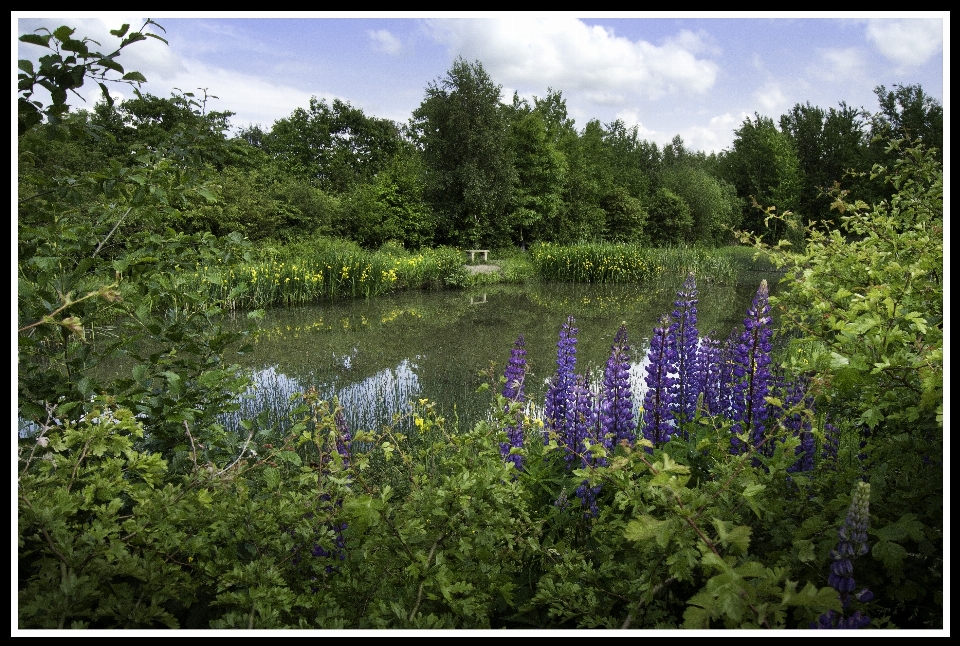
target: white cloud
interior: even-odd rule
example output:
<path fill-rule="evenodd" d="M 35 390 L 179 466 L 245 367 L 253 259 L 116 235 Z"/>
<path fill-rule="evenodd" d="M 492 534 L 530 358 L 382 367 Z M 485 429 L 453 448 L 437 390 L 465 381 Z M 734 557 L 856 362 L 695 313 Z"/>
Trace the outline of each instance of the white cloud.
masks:
<path fill-rule="evenodd" d="M 312 93 L 269 81 L 259 77 L 210 66 L 195 60 L 187 60 L 184 75 L 171 79 L 170 84 L 186 91 L 193 91 L 197 88 L 207 87 L 220 99 L 212 102 L 208 109 L 233 111 L 237 114 L 231 120 L 235 127 L 244 127 L 252 123 L 258 123 L 270 128 L 275 120 L 288 117 L 296 107 L 308 107 L 312 94 L 329 101 L 335 97 L 318 92 Z"/>
<path fill-rule="evenodd" d="M 768 82 L 753 94 L 753 98 L 759 103 L 762 109 L 758 111 L 762 114 L 779 114 L 781 109 L 787 106 L 788 100 L 777 82 Z"/>
<path fill-rule="evenodd" d="M 143 87 L 143 91 L 167 99 L 176 87 L 185 92 L 193 92 L 196 100 L 201 101 L 203 97 L 203 88 L 207 88 L 210 94 L 216 97 L 209 99 L 206 107 L 207 111 L 229 111 L 236 114 L 230 120 L 234 130 L 253 124 L 260 124 L 265 128 L 270 128 L 276 120 L 288 117 L 298 107 L 308 108 L 311 95 L 329 101 L 337 97 L 319 92 L 311 93 L 254 76 L 214 67 L 194 60 L 186 59 L 182 61 L 183 72 L 156 82 L 151 81 Z M 76 101 L 74 106 L 89 109 L 101 98 L 100 89 L 94 84 L 85 84 L 80 93 L 86 100 L 86 104 Z M 111 89 L 111 95 L 116 99 L 121 98 L 120 93 Z M 131 99 L 132 93 L 123 88 L 123 96 Z"/>
<path fill-rule="evenodd" d="M 555 87 L 569 93 L 578 92 L 592 93 L 602 102 L 622 105 L 632 93 L 651 99 L 680 92 L 702 93 L 714 86 L 719 68 L 714 62 L 695 56 L 706 47 L 701 36 L 686 30 L 659 46 L 641 40 L 631 41 L 602 26 L 590 26 L 573 17 L 511 17 L 500 19 L 429 20 L 428 27 L 438 41 L 448 43 L 454 52 L 470 60 L 479 59 L 492 77 L 515 86 Z"/>
<path fill-rule="evenodd" d="M 902 66 L 917 66 L 924 63 L 941 50 L 943 43 L 943 19 L 871 19 L 867 25 L 867 37 L 886 58 Z"/>
<path fill-rule="evenodd" d="M 389 31 L 381 29 L 376 31 L 371 30 L 367 32 L 368 36 L 374 41 L 374 48 L 378 50 L 394 56 L 400 53 L 402 45 L 399 39 L 392 35 Z"/>
<path fill-rule="evenodd" d="M 866 63 L 862 49 L 855 47 L 838 49 L 817 49 L 817 62 L 806 67 L 806 72 L 812 76 L 830 82 L 845 82 L 851 79 L 863 78 L 866 73 Z"/>
<path fill-rule="evenodd" d="M 680 134 L 688 148 L 708 152 L 718 152 L 731 147 L 734 140 L 734 130 L 738 128 L 749 115 L 745 111 L 735 115 L 728 112 L 711 118 L 706 126 L 692 126 L 681 130 Z"/>
<path fill-rule="evenodd" d="M 657 131 L 646 128 L 640 120 L 640 111 L 631 109 L 625 109 L 616 113 L 616 118 L 622 120 L 627 128 L 631 128 L 637 126 L 638 135 L 640 139 L 644 140 L 657 142 L 659 144 L 668 143 L 672 138 L 672 136 L 668 137 L 664 134 Z"/>

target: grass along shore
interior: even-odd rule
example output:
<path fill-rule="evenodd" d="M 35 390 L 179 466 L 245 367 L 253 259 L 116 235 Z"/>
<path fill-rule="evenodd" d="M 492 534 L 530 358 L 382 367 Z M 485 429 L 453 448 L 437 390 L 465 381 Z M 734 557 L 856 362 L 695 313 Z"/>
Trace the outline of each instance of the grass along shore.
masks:
<path fill-rule="evenodd" d="M 397 290 L 459 288 L 501 283 L 520 284 L 536 281 L 610 284 L 647 282 L 665 275 L 684 275 L 693 272 L 702 284 L 733 281 L 738 273 L 748 270 L 773 270 L 748 247 L 725 247 L 713 249 L 689 247 L 648 248 L 635 245 L 604 243 L 583 243 L 572 245 L 536 244 L 529 251 L 512 248 L 493 250 L 488 261 L 469 263 L 464 251 L 448 247 L 410 251 L 391 243 L 371 252 L 347 240 L 319 237 L 284 245 L 264 245 L 243 261 L 194 267 L 192 274 L 193 289 L 230 309 L 247 310 L 283 306 L 296 306 L 348 298 L 380 296 Z"/>

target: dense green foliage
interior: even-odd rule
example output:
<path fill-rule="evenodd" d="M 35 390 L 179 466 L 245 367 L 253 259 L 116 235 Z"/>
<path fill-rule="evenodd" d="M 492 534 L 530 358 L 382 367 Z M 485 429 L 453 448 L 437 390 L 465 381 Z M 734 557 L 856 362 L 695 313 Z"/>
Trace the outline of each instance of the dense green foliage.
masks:
<path fill-rule="evenodd" d="M 250 240 L 290 241 L 305 235 L 333 235 L 351 240 L 370 250 L 395 241 L 412 250 L 438 243 L 461 248 L 524 247 L 533 243 L 618 242 L 659 246 L 692 245 L 717 246 L 732 242 L 732 231 L 742 228 L 769 241 L 799 241 L 799 225 L 818 220 L 839 227 L 828 193 L 839 181 L 871 202 L 892 197 L 888 186 L 864 176 L 875 163 L 890 164 L 893 159 L 876 137 L 921 139 L 929 148 L 942 146 L 943 108 L 918 86 L 876 87 L 881 110 L 873 115 L 841 103 L 837 109 L 798 104 L 777 119 L 757 114 L 743 121 L 729 150 L 708 155 L 687 150 L 680 136 L 664 147 L 641 139 L 637 127 L 591 120 L 578 132 L 568 114 L 562 91 L 549 89 L 546 97 L 502 103 L 501 89 L 478 62 L 456 61 L 447 74 L 426 86 L 423 101 L 405 125 L 370 116 L 346 102 L 317 100 L 266 128 L 252 123 L 229 137 L 230 112 L 209 110 L 216 98 L 204 89 L 202 98 L 186 92 L 165 98 L 144 94 L 118 104 L 105 100 L 88 112 L 68 113 L 64 102 L 41 109 L 29 101 L 34 84 L 52 84 L 52 73 L 69 91 L 83 75 L 102 83 L 118 70 L 118 50 L 107 57 L 88 51 L 59 71 L 51 57 L 39 72 L 25 61 L 21 76 L 21 162 L 32 166 L 37 185 L 46 188 L 80 172 L 99 171 L 108 194 L 119 178 L 109 174 L 140 156 L 159 150 L 208 184 L 211 201 L 169 210 L 153 224 L 188 233 L 238 234 Z M 82 49 L 66 27 L 58 34 L 31 34 L 25 41 L 68 53 Z M 756 204 L 796 214 L 792 222 L 774 220 L 769 228 Z M 125 38 L 122 47 L 152 35 L 141 30 Z M 116 80 L 139 84 L 141 77 L 135 72 Z"/>
<path fill-rule="evenodd" d="M 733 151 L 716 159 L 688 154 L 679 139 L 661 151 L 618 123 L 573 131 L 559 93 L 510 110 L 480 66 L 459 61 L 447 80 L 432 86 L 417 118 L 443 127 L 420 133 L 424 157 L 392 127 L 346 105 L 315 103 L 268 134 L 250 129 L 243 140 L 225 137 L 226 117 L 187 94 L 167 100 L 145 95 L 130 103 L 69 116 L 60 98 L 118 65 L 112 56 L 88 54 L 67 27 L 22 39 L 52 50 L 39 74 L 22 64 L 21 98 L 30 100 L 32 83 L 50 82 L 54 104 L 21 106 L 18 179 L 18 415 L 29 426 L 18 439 L 18 627 L 23 628 L 724 628 L 805 628 L 828 611 L 846 611 L 828 577 L 852 491 L 870 491 L 868 553 L 856 559 L 856 580 L 877 595 L 859 606 L 877 627 L 943 628 L 943 169 L 937 152 L 909 141 L 889 140 L 862 185 L 871 202 L 834 190 L 835 226 L 802 226 L 792 211 L 809 198 L 793 132 L 759 116 L 744 123 Z M 808 471 L 793 471 L 799 439 L 780 427 L 770 450 L 730 453 L 731 422 L 705 414 L 683 421 L 684 440 L 588 449 L 591 467 L 568 469 L 555 437 L 545 436 L 538 412 L 495 393 L 488 419 L 451 422 L 421 399 L 406 417 L 380 429 L 345 429 L 339 404 L 305 392 L 283 432 L 261 420 L 243 420 L 244 433 L 226 432 L 220 421 L 250 384 L 243 372 L 223 359 L 246 335 L 225 331 L 226 310 L 278 302 L 276 293 L 253 287 L 254 270 L 268 283 L 318 276 L 323 289 L 375 294 L 394 281 L 418 287 L 464 280 L 461 254 L 453 249 L 406 251 L 423 243 L 541 243 L 511 266 L 556 277 L 575 265 L 587 280 L 618 280 L 606 267 L 689 270 L 700 252 L 600 242 L 715 242 L 743 216 L 749 239 L 787 272 L 777 300 L 782 370 L 809 378 L 812 388 L 794 413 L 812 421 L 820 455 L 826 452 L 828 423 L 840 431 L 836 454 Z M 937 108 L 909 87 L 888 97 L 886 121 L 908 129 L 935 125 Z M 452 155 L 448 136 L 481 136 L 447 129 L 473 115 L 491 138 L 468 155 Z M 522 472 L 500 454 L 507 428 L 523 422 Z M 597 516 L 586 517 L 575 495 L 584 482 L 600 487 Z M 133 365 L 120 376 L 95 378 L 92 368 L 114 358 Z M 243 235 L 258 232 L 294 244 L 254 247 Z M 736 212 L 749 194 L 768 207 L 765 213 Z M 344 231 L 378 252 L 322 236 Z M 356 158 L 343 147 L 343 131 L 363 143 Z M 361 239 L 345 214 L 367 214 Z"/>

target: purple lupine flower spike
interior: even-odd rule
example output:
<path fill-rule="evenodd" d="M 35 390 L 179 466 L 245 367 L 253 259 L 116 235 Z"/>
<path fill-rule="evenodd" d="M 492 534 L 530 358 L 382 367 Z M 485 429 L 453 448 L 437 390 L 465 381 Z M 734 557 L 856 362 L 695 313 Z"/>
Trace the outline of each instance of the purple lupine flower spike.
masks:
<path fill-rule="evenodd" d="M 784 427 L 800 440 L 800 444 L 796 449 L 797 462 L 786 470 L 789 472 L 804 471 L 811 471 L 814 467 L 814 460 L 816 447 L 810 418 L 794 410 L 786 415 L 783 420 Z M 813 398 L 807 394 L 807 380 L 802 376 L 790 383 L 785 385 L 784 404 L 784 409 L 789 412 L 802 402 L 807 410 L 811 410 L 813 406 Z"/>
<path fill-rule="evenodd" d="M 575 415 L 566 444 L 568 448 L 568 458 L 572 461 L 579 457 L 579 467 L 604 466 L 606 462 L 603 458 L 595 458 L 589 447 L 600 442 L 593 394 L 587 386 L 586 379 L 578 374 L 575 385 Z M 598 512 L 596 498 L 601 489 L 600 485 L 591 487 L 588 480 L 584 480 L 576 491 L 576 496 L 580 499 L 585 518 L 595 517 Z"/>
<path fill-rule="evenodd" d="M 868 627 L 871 620 L 858 610 L 851 615 L 846 616 L 852 601 L 867 602 L 873 599 L 873 593 L 866 588 L 855 594 L 856 585 L 853 575 L 853 559 L 868 553 L 867 538 L 867 530 L 869 522 L 869 507 L 870 485 L 864 482 L 858 482 L 854 490 L 851 504 L 843 524 L 838 531 L 839 539 L 838 547 L 830 553 L 832 560 L 828 582 L 839 594 L 842 607 L 841 614 L 831 610 L 819 617 L 817 622 L 811 623 L 810 628 L 843 629 L 856 629 Z"/>
<path fill-rule="evenodd" d="M 521 403 L 525 401 L 524 384 L 526 373 L 526 354 L 524 336 L 521 334 L 515 343 L 505 371 L 506 382 L 503 389 L 502 394 L 509 401 L 504 412 L 509 413 L 510 402 L 516 402 Z M 522 470 L 523 456 L 516 454 L 510 454 L 511 448 L 523 448 L 524 434 L 522 418 L 518 416 L 516 420 L 505 428 L 508 441 L 500 444 L 501 453 L 507 461 L 512 462 L 518 470 Z"/>
<path fill-rule="evenodd" d="M 659 327 L 655 328 L 648 353 L 649 363 L 647 367 L 647 390 L 644 398 L 643 435 L 656 446 L 661 446 L 668 441 L 674 430 L 671 409 L 676 396 L 676 362 L 675 351 L 671 349 L 668 340 L 669 319 L 664 316 Z"/>
<path fill-rule="evenodd" d="M 835 425 L 827 421 L 824 425 L 824 434 L 825 436 L 821 454 L 821 459 L 825 461 L 835 462 L 837 460 L 839 448 L 839 432 Z"/>
<path fill-rule="evenodd" d="M 349 464 L 350 453 L 349 450 L 352 440 L 351 435 L 346 420 L 343 409 L 338 406 L 335 415 L 335 423 L 337 430 L 336 447 L 338 452 L 343 459 L 345 464 Z"/>
<path fill-rule="evenodd" d="M 636 423 L 634 419 L 633 396 L 630 384 L 630 360 L 627 334 L 625 325 L 621 325 L 615 337 L 610 356 L 606 365 L 600 407 L 600 421 L 601 435 L 608 449 L 623 441 L 632 445 L 635 439 Z"/>
<path fill-rule="evenodd" d="M 698 398 L 702 391 L 703 376 L 698 361 L 699 333 L 697 327 L 697 309 L 698 297 L 694 275 L 690 273 L 678 294 L 678 299 L 674 303 L 676 308 L 672 314 L 673 322 L 670 328 L 669 339 L 672 348 L 676 354 L 677 378 L 677 396 L 672 403 L 672 414 L 680 429 L 683 422 L 694 419 Z"/>
<path fill-rule="evenodd" d="M 709 415 L 719 415 L 721 411 L 721 394 L 724 388 L 722 377 L 722 371 L 724 359 L 720 342 L 714 338 L 710 336 L 703 337 L 701 344 L 701 350 L 699 360 L 699 364 L 703 377 L 702 387 L 703 391 L 703 408 Z"/>
<path fill-rule="evenodd" d="M 732 405 L 731 414 L 733 422 L 732 433 L 736 435 L 746 432 L 752 445 L 759 446 L 763 441 L 767 412 L 766 398 L 770 393 L 771 377 L 769 368 L 771 361 L 770 357 L 772 332 L 767 282 L 763 279 L 744 322 L 744 329 L 732 349 L 733 371 Z M 732 450 L 736 453 L 742 452 L 744 447 L 740 446 L 738 437 L 732 438 Z"/>
<path fill-rule="evenodd" d="M 574 423 L 575 411 L 575 378 L 577 330 L 574 319 L 571 315 L 562 326 L 559 335 L 557 361 L 557 372 L 551 380 L 545 399 L 544 413 L 546 418 L 544 442 L 548 444 L 551 431 L 555 435 L 562 446 Z M 572 460 L 568 452 L 567 459 L 569 464 Z M 575 447 L 568 447 L 568 451 L 575 451 Z"/>

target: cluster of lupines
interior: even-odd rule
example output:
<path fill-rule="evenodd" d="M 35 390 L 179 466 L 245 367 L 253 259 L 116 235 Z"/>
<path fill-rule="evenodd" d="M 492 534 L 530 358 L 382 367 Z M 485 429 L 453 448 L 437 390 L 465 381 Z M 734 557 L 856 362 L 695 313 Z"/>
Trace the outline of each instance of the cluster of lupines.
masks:
<path fill-rule="evenodd" d="M 723 346 L 711 337 L 700 338 L 697 326 L 697 292 L 694 277 L 690 274 L 679 292 L 672 321 L 665 317 L 654 331 L 649 349 L 642 429 L 643 437 L 660 447 L 678 433 L 685 435 L 686 423 L 695 417 L 698 405 L 705 414 L 724 416 L 732 422 L 731 452 L 742 453 L 748 447 L 739 437 L 745 435 L 749 444 L 767 454 L 772 454 L 773 445 L 767 442 L 767 430 L 778 421 L 801 440 L 794 471 L 812 469 L 815 442 L 809 421 L 795 409 L 802 402 L 809 407 L 804 381 L 792 382 L 771 375 L 772 325 L 767 282 L 762 281 L 745 319 L 742 331 L 733 333 Z M 774 407 L 766 399 L 773 396 L 781 399 L 781 405 Z"/>
<path fill-rule="evenodd" d="M 741 436 L 762 453 L 771 455 L 774 447 L 767 436 L 776 423 L 800 439 L 796 463 L 789 469 L 794 472 L 812 470 L 815 454 L 815 440 L 809 420 L 799 409 L 812 407 L 803 379 L 793 382 L 771 375 L 772 325 L 767 282 L 762 280 L 740 332 L 735 331 L 724 345 L 711 337 L 700 338 L 697 326 L 697 287 L 692 273 L 678 293 L 672 320 L 665 316 L 654 330 L 647 358 L 646 385 L 639 431 L 636 424 L 629 378 L 630 362 L 625 325 L 618 330 L 604 374 L 603 391 L 595 396 L 582 378 L 575 375 L 577 332 L 572 315 L 561 327 L 558 344 L 557 371 L 550 382 L 545 401 L 545 443 L 553 436 L 562 449 L 568 469 L 596 464 L 587 447 L 600 442 L 608 451 L 621 442 L 633 443 L 638 432 L 657 448 L 679 433 L 685 440 L 687 423 L 699 413 L 724 417 L 732 422 L 731 451 L 739 454 L 748 449 Z M 592 510 L 598 488 L 590 488 L 585 481 L 577 493 L 583 505 Z M 500 446 L 505 457 L 509 456 L 510 447 L 522 444 L 522 430 L 509 427 L 508 442 Z M 511 393 L 513 362 L 511 358 L 504 395 Z M 780 405 L 769 404 L 767 397 L 780 399 Z M 833 450 L 829 434 L 824 452 Z M 519 455 L 508 458 L 520 467 Z"/>
<path fill-rule="evenodd" d="M 524 336 L 521 334 L 516 341 L 512 350 L 505 372 L 506 381 L 501 394 L 508 400 L 504 413 L 509 414 L 511 403 L 525 403 L 524 384 L 526 373 L 526 353 Z M 506 426 L 507 442 L 500 444 L 501 453 L 507 461 L 513 463 L 518 470 L 523 470 L 523 456 L 516 453 L 511 453 L 511 448 L 522 448 L 524 439 L 523 416 L 518 414 L 511 423 Z"/>
<path fill-rule="evenodd" d="M 839 593 L 842 609 L 841 613 L 831 610 L 819 617 L 817 622 L 812 622 L 810 628 L 833 629 L 858 629 L 867 627 L 871 619 L 857 610 L 851 615 L 847 616 L 852 600 L 865 603 L 873 599 L 873 593 L 865 588 L 854 594 L 856 583 L 853 577 L 853 559 L 868 553 L 867 538 L 867 531 L 869 520 L 869 505 L 870 485 L 864 482 L 858 482 L 854 490 L 851 504 L 843 524 L 839 530 L 839 541 L 837 549 L 830 552 L 832 560 L 828 583 Z"/>
<path fill-rule="evenodd" d="M 625 326 L 621 326 L 615 338 L 605 372 L 602 392 L 598 396 L 593 393 L 584 377 L 576 374 L 576 329 L 573 317 L 569 317 L 561 328 L 558 345 L 557 372 L 551 380 L 545 400 L 545 444 L 553 436 L 563 451 L 567 468 L 601 466 L 606 463 L 604 458 L 595 456 L 590 447 L 598 444 L 610 451 L 617 442 L 624 440 L 632 442 L 634 438 L 633 397 L 629 381 L 630 356 Z M 576 490 L 587 518 L 597 514 L 596 498 L 602 488 L 598 485 L 592 486 L 585 479 Z"/>

